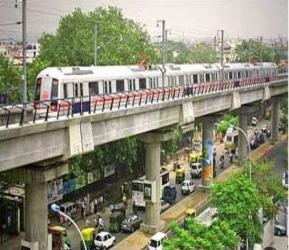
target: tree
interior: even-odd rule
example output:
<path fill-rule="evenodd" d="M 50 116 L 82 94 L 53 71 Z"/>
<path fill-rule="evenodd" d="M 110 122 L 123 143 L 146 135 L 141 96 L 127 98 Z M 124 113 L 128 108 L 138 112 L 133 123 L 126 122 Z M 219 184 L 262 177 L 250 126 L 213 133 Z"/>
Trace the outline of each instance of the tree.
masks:
<path fill-rule="evenodd" d="M 260 61 L 267 62 L 274 62 L 278 64 L 278 63 L 280 59 L 280 54 L 277 50 L 270 47 L 260 41 L 250 39 L 248 40 L 244 40 L 239 44 L 237 45 L 235 49 L 236 57 L 236 61 L 239 62 L 248 62 L 249 60 L 254 62 L 262 62 Z"/>
<path fill-rule="evenodd" d="M 218 124 L 217 129 L 217 133 L 222 133 L 220 134 L 225 135 L 230 125 L 238 125 L 239 121 L 239 117 L 235 115 L 227 114 L 225 114 L 224 117 L 223 121 Z"/>
<path fill-rule="evenodd" d="M 12 64 L 8 59 L 3 56 L 5 55 L 0 54 L 0 93 L 3 94 L 7 94 L 9 99 L 10 104 L 11 103 L 19 103 L 21 99 L 21 73 L 20 69 Z"/>
<path fill-rule="evenodd" d="M 273 170 L 273 162 L 268 161 L 264 160 L 258 161 L 251 161 L 251 175 L 252 181 L 256 186 L 261 198 L 261 202 L 264 212 L 265 216 L 268 218 L 274 218 L 276 210 L 273 202 L 273 198 L 278 199 L 285 200 L 287 196 L 285 191 L 282 185 L 280 180 L 274 175 Z M 249 168 L 248 163 L 240 174 L 241 176 L 245 176 L 248 178 L 249 172 Z"/>
<path fill-rule="evenodd" d="M 208 44 L 204 42 L 200 42 L 202 43 L 197 44 L 195 48 L 192 49 L 192 62 L 195 63 L 215 63 L 216 61 L 216 56 L 213 47 Z"/>
<path fill-rule="evenodd" d="M 172 131 L 173 135 L 171 139 L 162 143 L 162 149 L 164 149 L 167 156 L 169 156 L 173 158 L 176 157 L 176 154 L 179 147 L 179 145 L 181 138 L 182 134 L 182 130 L 181 127 L 174 127 Z"/>
<path fill-rule="evenodd" d="M 228 223 L 229 227 L 237 233 L 237 235 L 241 237 L 241 239 L 248 239 L 249 243 L 251 246 L 255 243 L 261 241 L 261 233 L 262 231 L 261 224 L 257 216 L 258 212 L 262 205 L 260 196 L 257 188 L 254 183 L 249 181 L 247 177 L 243 176 L 234 176 L 225 182 L 216 184 L 213 188 L 212 205 L 218 209 L 219 213 L 219 218 L 224 221 Z"/>
<path fill-rule="evenodd" d="M 199 223 L 194 219 L 189 219 L 186 221 L 187 225 L 186 229 L 181 227 L 175 221 L 170 226 L 174 236 L 170 239 L 164 242 L 164 250 L 188 250 L 201 249 L 206 250 L 213 249 L 217 250 L 228 249 L 233 249 L 237 246 L 239 239 L 235 232 L 230 228 L 228 223 L 218 220 L 208 227 Z"/>
<path fill-rule="evenodd" d="M 168 56 L 167 62 L 170 63 L 183 64 L 187 63 L 191 63 L 192 59 L 192 50 L 186 44 L 182 42 L 168 41 L 167 46 L 167 58 Z"/>

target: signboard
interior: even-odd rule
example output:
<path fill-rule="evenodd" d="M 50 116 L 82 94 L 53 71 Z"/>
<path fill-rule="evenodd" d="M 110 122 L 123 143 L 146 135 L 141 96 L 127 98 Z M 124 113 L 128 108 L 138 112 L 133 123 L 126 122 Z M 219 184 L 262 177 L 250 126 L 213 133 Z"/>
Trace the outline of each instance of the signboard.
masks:
<path fill-rule="evenodd" d="M 114 174 L 115 174 L 115 166 L 111 165 L 107 165 L 109 166 L 104 166 L 103 173 L 104 171 L 104 178 L 108 177 Z"/>
<path fill-rule="evenodd" d="M 156 194 L 155 182 L 153 182 L 145 180 L 144 185 L 144 200 L 147 201 L 154 203 L 156 202 L 156 196 L 155 192 Z"/>
<path fill-rule="evenodd" d="M 74 179 L 70 179 L 63 182 L 63 195 L 66 195 L 76 190 L 76 178 L 72 178 Z"/>
<path fill-rule="evenodd" d="M 61 200 L 63 197 L 63 179 L 61 178 L 59 178 L 52 181 L 48 182 L 48 204 L 50 204 L 57 201 Z"/>
<path fill-rule="evenodd" d="M 99 169 L 96 169 L 87 173 L 87 183 L 90 184 L 97 181 L 101 179 L 101 175 Z"/>

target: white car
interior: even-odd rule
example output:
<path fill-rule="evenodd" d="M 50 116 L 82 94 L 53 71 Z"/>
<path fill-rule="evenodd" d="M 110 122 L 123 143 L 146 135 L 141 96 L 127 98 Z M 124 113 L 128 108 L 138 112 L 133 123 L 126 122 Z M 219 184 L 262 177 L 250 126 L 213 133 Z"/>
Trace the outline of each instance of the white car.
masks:
<path fill-rule="evenodd" d="M 96 235 L 94 240 L 94 244 L 97 250 L 98 249 L 103 249 L 105 250 L 114 245 L 114 243 L 116 240 L 115 236 L 113 236 L 108 232 L 102 232 Z"/>
<path fill-rule="evenodd" d="M 196 177 L 200 178 L 202 175 L 202 167 L 201 163 L 193 163 L 191 166 L 191 176 L 192 178 Z"/>
<path fill-rule="evenodd" d="M 182 194 L 188 194 L 194 192 L 196 188 L 196 185 L 192 182 L 194 181 L 188 180 L 184 180 L 182 184 L 181 190 Z"/>
<path fill-rule="evenodd" d="M 165 249 L 163 247 L 163 240 L 167 239 L 167 235 L 165 233 L 161 232 L 157 232 L 156 234 L 152 236 L 149 242 L 147 249 L 150 250 L 161 250 Z"/>

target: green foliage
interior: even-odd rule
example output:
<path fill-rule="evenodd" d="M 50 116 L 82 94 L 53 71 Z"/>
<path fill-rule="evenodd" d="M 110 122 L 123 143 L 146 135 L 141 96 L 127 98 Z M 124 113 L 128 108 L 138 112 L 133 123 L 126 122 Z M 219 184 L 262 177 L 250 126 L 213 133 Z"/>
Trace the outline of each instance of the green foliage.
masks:
<path fill-rule="evenodd" d="M 216 56 L 213 47 L 204 42 L 198 43 L 196 47 L 192 49 L 192 62 L 195 63 L 215 63 L 216 61 Z"/>
<path fill-rule="evenodd" d="M 169 156 L 173 158 L 175 158 L 179 147 L 179 145 L 181 138 L 182 134 L 182 130 L 181 127 L 175 127 L 173 131 L 173 135 L 172 139 L 169 140 L 162 143 L 162 149 L 164 149 L 167 156 Z"/>
<path fill-rule="evenodd" d="M 230 125 L 238 125 L 239 123 L 239 116 L 235 116 L 230 114 L 226 114 L 225 116 L 224 114 L 224 118 L 223 121 L 219 123 L 217 129 L 217 133 L 222 133 L 220 134 L 225 135 L 227 130 L 228 129 Z"/>
<path fill-rule="evenodd" d="M 225 182 L 217 184 L 213 187 L 212 203 L 214 207 L 218 208 L 219 212 L 219 218 L 224 221 L 228 223 L 229 227 L 233 230 L 243 239 L 248 239 L 250 246 L 257 242 L 260 242 L 261 238 L 261 233 L 262 229 L 257 214 L 258 211 L 261 207 L 261 198 L 259 194 L 258 190 L 255 184 L 249 181 L 247 177 L 241 176 L 234 176 Z"/>
<path fill-rule="evenodd" d="M 98 47 L 97 60 L 97 65 L 114 65 L 137 64 L 144 56 L 152 63 L 156 61 L 155 49 L 149 39 L 149 37 L 141 25 L 124 17 L 120 9 L 113 7 L 109 7 L 108 9 L 98 8 L 91 12 L 85 13 L 78 9 L 61 19 L 59 26 L 55 35 L 45 34 L 40 40 L 41 47 L 39 57 L 43 60 L 47 61 L 50 66 L 86 65 L 92 65 L 94 61 L 93 59 L 94 39 L 94 25 L 97 24 L 97 43 Z"/>
<path fill-rule="evenodd" d="M 277 50 L 272 48 L 268 46 L 263 43 L 263 44 L 259 41 L 258 41 L 250 39 L 248 40 L 243 40 L 241 44 L 237 45 L 235 49 L 236 56 L 236 61 L 239 62 L 246 62 L 251 61 L 262 62 L 260 61 L 267 62 L 274 62 L 278 63 L 280 59 L 280 54 Z"/>
<path fill-rule="evenodd" d="M 285 200 L 287 196 L 285 191 L 282 185 L 280 180 L 274 175 L 273 170 L 273 162 L 263 160 L 261 161 L 251 161 L 251 172 L 252 182 L 255 184 L 258 191 L 261 196 L 261 202 L 263 209 L 264 213 L 268 218 L 272 218 L 275 214 L 275 208 L 272 199 L 275 198 Z M 242 176 L 247 176 L 248 178 L 249 172 L 249 166 L 247 163 L 241 173 Z"/>
<path fill-rule="evenodd" d="M 218 220 L 211 225 L 211 227 L 207 227 L 198 223 L 195 219 L 187 219 L 187 229 L 181 228 L 175 221 L 171 225 L 171 229 L 173 233 L 173 237 L 171 239 L 164 241 L 164 250 L 195 250 L 200 249 L 207 250 L 214 249 L 218 250 L 227 249 L 233 249 L 237 246 L 239 239 L 234 231 L 230 228 L 228 223 Z"/>
<path fill-rule="evenodd" d="M 8 94 L 10 104 L 11 103 L 17 103 L 21 101 L 21 71 L 18 67 L 14 66 L 13 65 L 8 59 L 3 56 L 5 55 L 0 54 L 0 93 L 4 94 Z"/>
<path fill-rule="evenodd" d="M 167 58 L 168 63 L 173 63 L 180 64 L 191 63 L 192 59 L 192 51 L 186 44 L 182 42 L 168 41 L 167 48 L 167 54 L 168 60 Z"/>

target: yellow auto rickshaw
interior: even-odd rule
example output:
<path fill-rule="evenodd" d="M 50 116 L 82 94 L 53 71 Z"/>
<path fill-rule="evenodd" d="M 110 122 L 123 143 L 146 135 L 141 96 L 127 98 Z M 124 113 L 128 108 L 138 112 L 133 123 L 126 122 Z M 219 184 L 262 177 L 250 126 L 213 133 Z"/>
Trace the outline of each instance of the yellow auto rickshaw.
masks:
<path fill-rule="evenodd" d="M 187 228 L 188 219 L 191 219 L 196 218 L 196 210 L 192 208 L 190 208 L 185 211 L 184 227 L 185 228 Z"/>
<path fill-rule="evenodd" d="M 185 169 L 181 168 L 180 168 L 176 170 L 176 183 L 179 184 L 183 182 L 185 178 Z"/>
<path fill-rule="evenodd" d="M 52 250 L 57 250 L 64 249 L 64 245 L 66 245 L 68 247 L 72 246 L 71 245 L 71 242 L 67 234 L 66 228 L 59 226 L 49 226 L 48 229 L 48 233 L 52 235 Z"/>
<path fill-rule="evenodd" d="M 95 228 L 93 227 L 88 227 L 84 228 L 81 232 L 81 233 L 84 239 L 87 249 L 94 249 L 94 244 Z M 81 245 L 81 250 L 84 250 L 84 247 L 82 242 L 81 240 L 80 247 Z"/>
<path fill-rule="evenodd" d="M 192 151 L 190 155 L 189 160 L 190 165 L 193 163 L 201 162 L 202 156 L 202 151 L 194 151 L 196 150 Z"/>

